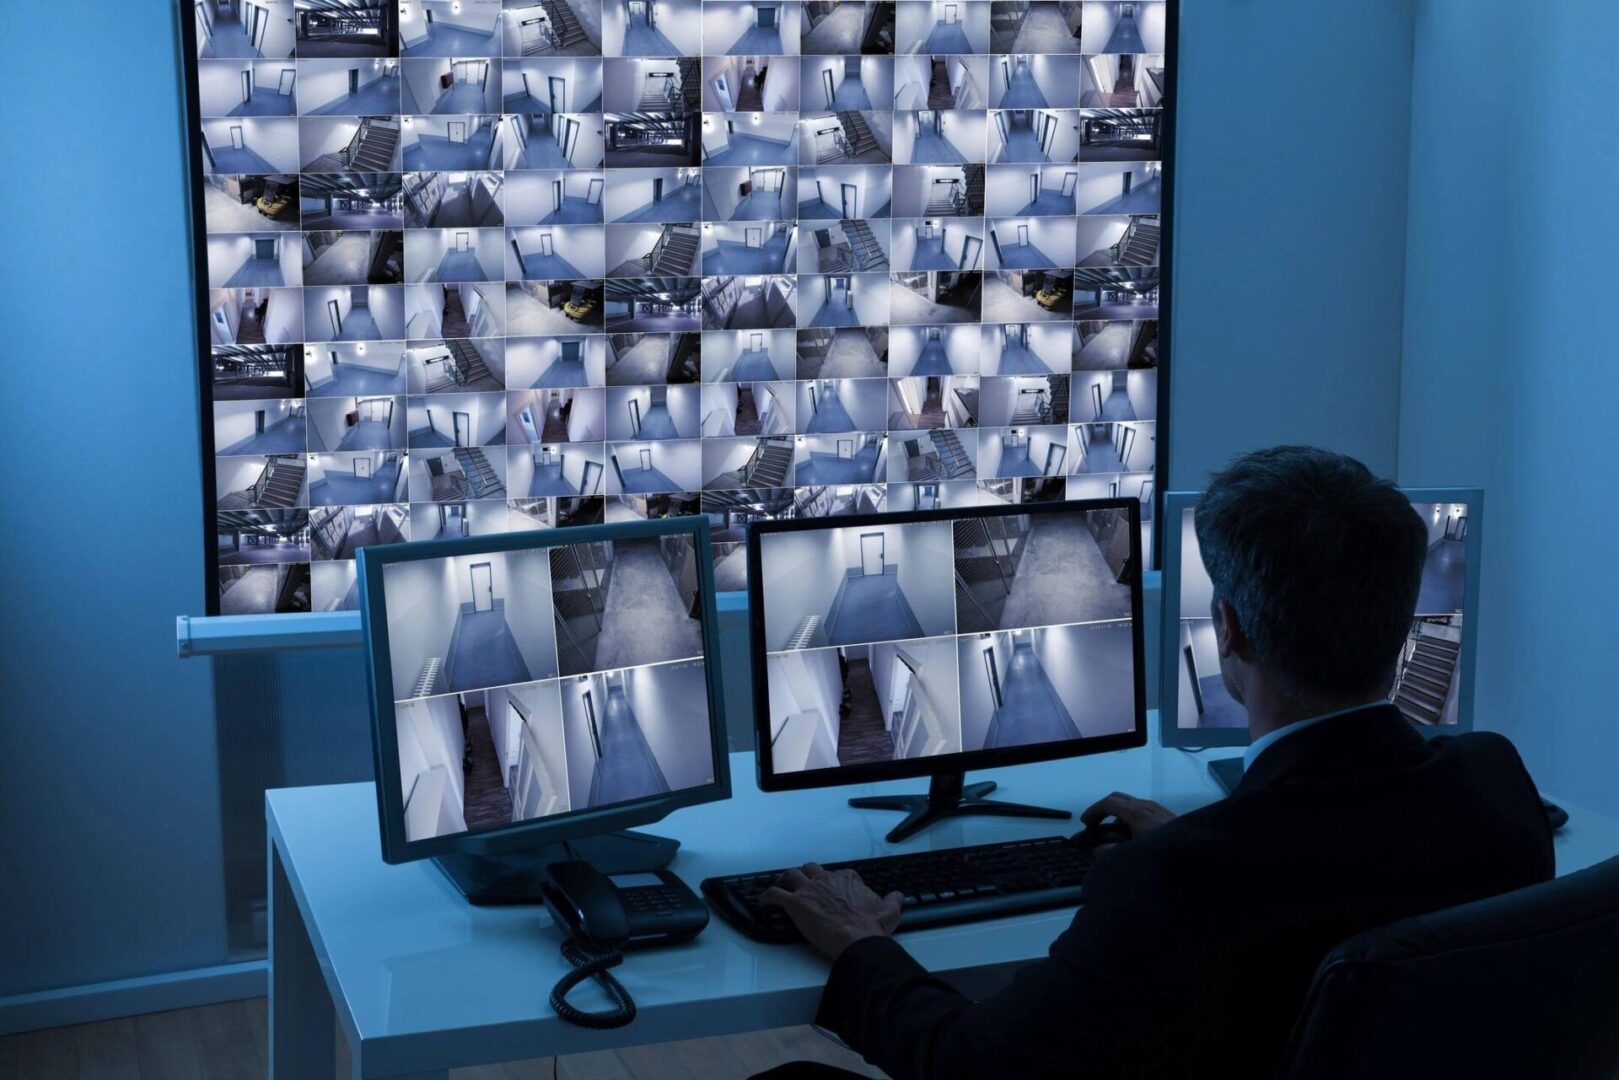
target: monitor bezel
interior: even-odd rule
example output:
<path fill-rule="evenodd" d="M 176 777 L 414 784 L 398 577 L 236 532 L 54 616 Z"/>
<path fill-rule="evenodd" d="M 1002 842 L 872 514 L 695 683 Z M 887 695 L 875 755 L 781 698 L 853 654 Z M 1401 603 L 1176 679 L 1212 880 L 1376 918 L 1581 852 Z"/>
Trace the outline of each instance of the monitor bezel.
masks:
<path fill-rule="evenodd" d="M 1159 527 L 1162 536 L 1161 599 L 1157 705 L 1160 745 L 1192 751 L 1220 747 L 1246 747 L 1251 741 L 1247 728 L 1180 728 L 1177 723 L 1179 701 L 1180 593 L 1182 547 L 1180 519 L 1184 512 L 1195 508 L 1201 491 L 1167 491 Z M 1412 726 L 1426 737 L 1464 733 L 1472 730 L 1478 601 L 1480 575 L 1484 493 L 1480 488 L 1452 487 L 1402 487 L 1398 490 L 1413 503 L 1463 503 L 1469 507 L 1466 544 L 1467 571 L 1463 587 L 1464 632 L 1460 652 L 1461 671 L 1456 725 Z"/>
<path fill-rule="evenodd" d="M 1147 742 L 1143 622 L 1143 581 L 1139 499 L 1129 497 L 1099 499 L 763 521 L 750 524 L 747 539 L 749 635 L 758 788 L 767 793 L 925 777 L 1083 756 L 1144 746 Z M 1065 741 L 999 749 L 982 749 L 928 757 L 778 773 L 773 767 L 761 559 L 763 537 L 779 533 L 946 522 L 972 518 L 1085 512 L 1110 509 L 1123 510 L 1128 516 L 1131 563 L 1131 622 L 1134 678 L 1134 722 L 1130 731 Z"/>
<path fill-rule="evenodd" d="M 365 546 L 357 553 L 362 634 L 370 696 L 376 790 L 383 861 L 399 863 L 451 853 L 485 855 L 542 846 L 656 822 L 677 809 L 730 798 L 731 785 L 712 560 L 706 557 L 710 537 L 707 516 L 698 515 L 499 534 L 492 536 Z M 662 537 L 670 535 L 689 535 L 696 549 L 713 774 L 711 783 L 600 808 L 513 823 L 500 827 L 410 841 L 405 834 L 392 675 L 382 583 L 386 566 L 411 561 L 557 547 L 565 545 Z"/>

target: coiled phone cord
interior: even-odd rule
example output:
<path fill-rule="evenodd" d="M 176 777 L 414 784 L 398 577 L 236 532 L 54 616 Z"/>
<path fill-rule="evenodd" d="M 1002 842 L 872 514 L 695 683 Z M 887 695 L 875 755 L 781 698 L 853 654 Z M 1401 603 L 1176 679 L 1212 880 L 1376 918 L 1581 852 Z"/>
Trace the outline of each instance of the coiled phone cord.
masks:
<path fill-rule="evenodd" d="M 623 962 L 622 952 L 597 953 L 587 949 L 575 938 L 562 943 L 561 952 L 572 968 L 554 987 L 549 998 L 550 1005 L 564 1021 L 583 1027 L 597 1029 L 612 1029 L 627 1025 L 636 1018 L 637 1008 L 630 994 L 608 970 Z M 579 1009 L 566 1000 L 567 994 L 587 979 L 594 979 L 613 1002 L 613 1009 L 596 1012 Z"/>

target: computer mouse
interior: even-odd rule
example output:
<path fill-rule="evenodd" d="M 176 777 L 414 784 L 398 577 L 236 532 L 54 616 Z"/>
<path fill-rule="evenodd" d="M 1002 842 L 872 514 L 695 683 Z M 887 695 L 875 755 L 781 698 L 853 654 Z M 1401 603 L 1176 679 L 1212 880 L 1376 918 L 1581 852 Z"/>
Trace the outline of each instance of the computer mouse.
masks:
<path fill-rule="evenodd" d="M 1106 845 L 1126 842 L 1132 838 L 1131 830 L 1122 821 L 1110 820 L 1094 825 L 1089 825 L 1072 835 L 1071 841 L 1080 846 L 1096 849 Z"/>
<path fill-rule="evenodd" d="M 1565 809 L 1541 796 L 1540 801 L 1550 827 L 1554 832 L 1560 830 L 1568 823 L 1569 815 Z"/>

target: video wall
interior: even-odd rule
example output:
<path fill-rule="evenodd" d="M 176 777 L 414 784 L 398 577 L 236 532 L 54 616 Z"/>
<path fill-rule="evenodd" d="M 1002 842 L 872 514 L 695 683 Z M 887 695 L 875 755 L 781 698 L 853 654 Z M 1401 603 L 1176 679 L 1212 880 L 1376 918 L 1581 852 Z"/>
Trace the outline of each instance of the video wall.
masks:
<path fill-rule="evenodd" d="M 1166 230 L 1167 0 L 196 0 L 187 35 L 205 447 L 214 611 L 231 614 L 355 608 L 354 553 L 361 545 L 700 513 L 711 516 L 718 588 L 743 588 L 745 529 L 754 520 L 1130 495 L 1139 498 L 1150 551 L 1157 441 L 1161 256 Z"/>

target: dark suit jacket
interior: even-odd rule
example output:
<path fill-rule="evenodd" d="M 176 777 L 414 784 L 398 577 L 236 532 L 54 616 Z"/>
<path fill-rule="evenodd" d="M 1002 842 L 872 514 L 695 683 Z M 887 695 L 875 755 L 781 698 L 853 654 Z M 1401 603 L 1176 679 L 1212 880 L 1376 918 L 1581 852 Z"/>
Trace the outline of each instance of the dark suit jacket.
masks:
<path fill-rule="evenodd" d="M 1547 880 L 1554 874 L 1551 834 L 1534 786 L 1512 744 L 1498 735 L 1479 733 L 1423 740 L 1392 706 L 1374 706 L 1294 732 L 1263 751 L 1231 796 L 1099 855 L 1086 880 L 1086 901 L 1045 958 L 1022 969 L 1007 988 L 975 1004 L 930 975 L 890 938 L 868 938 L 849 947 L 833 966 L 817 1020 L 897 1080 L 915 1077 L 1273 1076 L 1317 965 L 1331 948 L 1361 930 Z"/>

